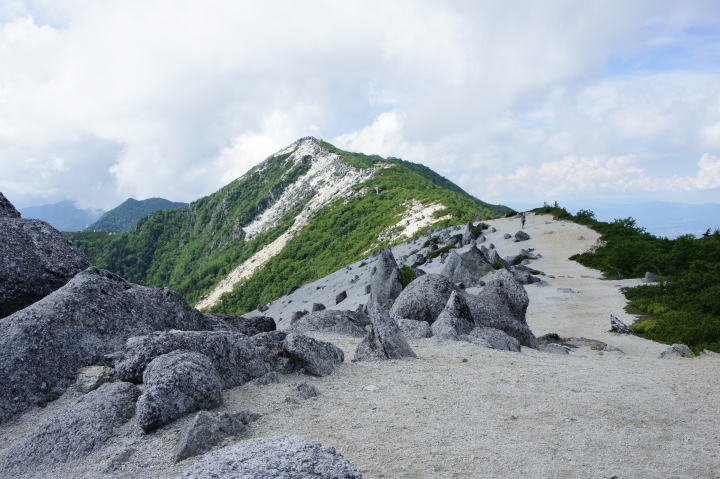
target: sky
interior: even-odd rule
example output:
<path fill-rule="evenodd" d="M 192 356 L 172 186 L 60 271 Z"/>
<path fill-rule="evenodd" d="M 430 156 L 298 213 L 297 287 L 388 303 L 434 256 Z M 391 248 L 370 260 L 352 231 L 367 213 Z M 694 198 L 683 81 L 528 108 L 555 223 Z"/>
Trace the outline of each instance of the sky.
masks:
<path fill-rule="evenodd" d="M 193 1 L 177 0 L 3 0 L 0 4 L 0 190 L 19 208 L 73 199 L 78 207 L 110 209 L 128 198 L 158 197 L 188 202 L 214 192 L 272 154 L 305 135 L 319 137 L 345 150 L 396 157 L 427 165 L 484 201 L 513 205 L 554 203 L 592 206 L 662 200 L 689 204 L 720 203 L 720 1 L 704 0 L 504 0 L 342 0 Z"/>

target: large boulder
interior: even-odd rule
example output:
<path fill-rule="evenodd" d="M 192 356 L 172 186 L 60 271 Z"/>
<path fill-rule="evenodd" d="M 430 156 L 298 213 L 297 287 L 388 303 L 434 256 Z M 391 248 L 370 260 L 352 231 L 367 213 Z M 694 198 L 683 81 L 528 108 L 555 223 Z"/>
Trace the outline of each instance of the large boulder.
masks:
<path fill-rule="evenodd" d="M 176 331 L 156 332 L 145 336 L 129 338 L 122 353 L 115 355 L 115 374 L 120 379 L 137 383 L 142 381 L 143 373 L 148 364 L 159 356 L 178 350 L 193 351 L 201 354 L 210 359 L 222 379 L 224 388 L 230 388 L 244 384 L 282 366 L 282 355 L 285 333 L 278 331 L 263 333 L 248 337 L 240 333 L 221 331 Z"/>
<path fill-rule="evenodd" d="M 259 438 L 243 441 L 208 454 L 195 463 L 177 479 L 231 478 L 236 479 L 259 479 L 263 478 L 284 479 L 312 478 L 323 479 L 362 479 L 361 473 L 333 448 L 325 447 L 320 443 L 297 436 L 282 436 L 267 438 Z"/>
<path fill-rule="evenodd" d="M 428 274 L 417 278 L 408 285 L 397 298 L 390 311 L 391 317 L 425 321 L 432 324 L 444 308 L 452 292 L 460 290 L 446 276 L 434 274 Z"/>
<path fill-rule="evenodd" d="M 470 309 L 464 296 L 457 292 L 453 291 L 445 307 L 432 324 L 432 329 L 433 337 L 439 341 L 457 341 L 461 335 L 468 334 L 475 326 Z"/>
<path fill-rule="evenodd" d="M 472 247 L 466 252 L 461 254 L 451 251 L 446 261 L 441 274 L 445 276 L 454 283 L 461 283 L 468 287 L 481 285 L 482 277 L 493 270 L 492 264 L 488 262 L 484 255 L 476 247 Z"/>
<path fill-rule="evenodd" d="M 411 339 L 419 339 L 432 337 L 431 325 L 427 322 L 401 318 L 397 319 L 397 323 L 404 336 Z"/>
<path fill-rule="evenodd" d="M 370 303 L 370 311 L 371 329 L 365 339 L 358 345 L 353 361 L 367 361 L 391 359 L 399 359 L 416 356 L 396 322 L 391 317 L 389 313 L 377 303 Z"/>
<path fill-rule="evenodd" d="M 18 216 L 13 216 L 6 205 L 4 209 L 6 216 L 0 216 L 0 318 L 5 317 L 36 302 L 64 285 L 80 272 L 90 266 L 88 259 L 61 233 L 45 222 L 33 219 L 23 219 Z"/>
<path fill-rule="evenodd" d="M 237 331 L 248 336 L 252 336 L 258 334 L 277 330 L 276 322 L 273 318 L 265 316 L 247 317 L 234 315 L 211 313 L 206 313 L 205 315 L 208 319 L 213 318 L 217 320 L 225 322 Z"/>
<path fill-rule="evenodd" d="M 195 352 L 175 351 L 171 353 L 159 356 L 150 363 L 143 374 L 145 390 L 136 403 L 136 415 L 137 421 L 144 431 L 148 432 L 168 423 L 188 413 L 203 409 L 211 409 L 222 404 L 222 381 L 211 361 L 205 356 Z"/>
<path fill-rule="evenodd" d="M 338 334 L 354 337 L 361 337 L 365 336 L 366 332 L 364 325 L 367 321 L 367 317 L 361 313 L 351 311 L 339 310 L 326 310 L 318 311 L 305 315 L 289 326 L 285 331 L 299 333 L 322 332 Z"/>
<path fill-rule="evenodd" d="M 129 337 L 170 329 L 205 330 L 221 326 L 208 320 L 198 311 L 188 306 L 181 295 L 166 288 L 151 288 L 132 284 L 111 273 L 91 267 L 81 272 L 64 286 L 37 302 L 0 321 L 0 423 L 33 405 L 42 404 L 57 397 L 75 381 L 78 369 L 86 366 L 107 364 L 105 355 L 121 350 Z"/>
<path fill-rule="evenodd" d="M 477 239 L 477 238 L 474 231 L 475 229 L 472 222 L 468 222 L 466 226 L 466 228 L 463 234 L 462 244 L 464 245 L 468 245 L 472 243 L 473 241 Z"/>
<path fill-rule="evenodd" d="M 522 231 L 517 231 L 514 237 L 516 242 L 526 241 L 530 239 L 530 237 L 526 232 Z"/>
<path fill-rule="evenodd" d="M 224 439 L 245 435 L 247 431 L 247 424 L 259 418 L 259 415 L 244 411 L 237 413 L 229 413 L 225 412 L 217 413 L 205 411 L 199 411 L 188 426 L 182 431 L 175 457 L 175 463 L 187 458 L 201 454 L 220 444 Z"/>
<path fill-rule="evenodd" d="M 58 410 L 20 443 L 4 451 L 0 456 L 0 477 L 25 477 L 31 471 L 47 469 L 49 473 L 48 477 L 56 477 L 52 472 L 52 466 L 82 459 L 92 452 L 101 448 L 115 436 L 117 429 L 133 417 L 135 410 L 135 403 L 140 392 L 136 386 L 122 382 L 104 384 L 99 388 L 83 396 L 75 402 Z"/>
<path fill-rule="evenodd" d="M 403 289 L 400 270 L 394 257 L 390 249 L 384 249 L 380 253 L 371 275 L 371 288 L 370 303 L 377 302 L 385 309 L 389 309 Z"/>
<path fill-rule="evenodd" d="M 335 368 L 344 361 L 344 352 L 331 343 L 319 341 L 303 335 L 291 333 L 287 335 L 283 344 L 286 354 L 299 364 L 309 373 L 318 376 L 326 376 L 332 373 Z"/>
<path fill-rule="evenodd" d="M 519 341 L 522 345 L 537 349 L 537 340 L 527 324 L 526 313 L 529 302 L 528 296 L 524 288 L 510 271 L 502 269 L 495 272 L 484 288 L 477 296 L 471 295 L 466 295 L 466 299 L 476 325 L 502 330 Z"/>

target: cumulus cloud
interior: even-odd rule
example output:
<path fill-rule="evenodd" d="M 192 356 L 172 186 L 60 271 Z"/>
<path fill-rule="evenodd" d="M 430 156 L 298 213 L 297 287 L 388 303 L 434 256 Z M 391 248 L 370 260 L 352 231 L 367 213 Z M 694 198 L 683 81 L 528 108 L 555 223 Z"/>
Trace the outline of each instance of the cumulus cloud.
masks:
<path fill-rule="evenodd" d="M 387 2 L 313 0 L 300 3 L 288 0 L 264 2 L 213 0 L 206 2 L 138 0 L 111 3 L 82 0 L 11 0 L 0 5 L 0 188 L 20 206 L 73 198 L 83 207 L 112 207 L 128 197 L 160 196 L 187 202 L 212 192 L 299 137 L 313 135 L 332 140 L 341 148 L 402 158 L 427 164 L 483 199 L 485 178 L 497 174 L 505 178 L 524 165 L 537 169 L 560 158 L 618 158 L 634 155 L 650 177 L 661 164 L 667 176 L 693 177 L 668 163 L 719 149 L 720 83 L 716 64 L 691 71 L 636 63 L 647 50 L 667 49 L 681 38 L 683 52 L 709 52 L 707 37 L 686 33 L 698 25 L 718 25 L 718 7 L 711 1 L 638 0 L 634 2 L 553 0 L 541 3 L 525 0 L 501 4 L 461 0 L 450 2 L 395 0 Z"/>
<path fill-rule="evenodd" d="M 525 201 L 541 198 L 568 196 L 581 192 L 590 195 L 625 195 L 629 192 L 637 194 L 658 193 L 669 194 L 679 192 L 697 192 L 720 188 L 720 160 L 715 156 L 705 153 L 697 163 L 697 170 L 693 176 L 674 175 L 670 177 L 655 177 L 648 174 L 647 169 L 636 166 L 637 158 L 633 156 L 606 157 L 566 157 L 559 161 L 544 163 L 538 166 L 525 165 L 506 175 L 497 174 L 486 179 L 482 189 L 492 197 L 499 197 L 512 190 L 516 200 Z"/>

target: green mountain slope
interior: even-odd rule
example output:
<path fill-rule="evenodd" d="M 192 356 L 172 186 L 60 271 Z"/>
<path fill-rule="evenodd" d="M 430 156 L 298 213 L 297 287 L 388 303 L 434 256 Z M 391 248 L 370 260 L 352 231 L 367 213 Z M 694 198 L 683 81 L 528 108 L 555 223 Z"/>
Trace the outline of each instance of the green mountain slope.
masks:
<path fill-rule="evenodd" d="M 87 228 L 91 230 L 96 230 L 115 231 L 119 232 L 129 230 L 134 227 L 138 220 L 156 211 L 175 209 L 186 205 L 186 203 L 178 202 L 174 202 L 161 198 L 152 198 L 139 201 L 132 198 L 129 198 L 119 206 L 105 213 L 94 223 Z"/>
<path fill-rule="evenodd" d="M 456 188 L 441 187 L 426 176 L 407 168 L 407 162 L 345 152 L 313 138 L 304 138 L 269 158 L 217 192 L 176 210 L 158 211 L 139 221 L 135 229 L 124 233 L 81 232 L 68 235 L 97 266 L 108 269 L 132 281 L 153 286 L 168 286 L 183 293 L 193 305 L 236 268 L 265 255 L 261 268 L 250 272 L 213 306 L 215 311 L 240 313 L 256 308 L 259 302 L 271 301 L 284 294 L 289 287 L 317 279 L 400 239 L 406 224 L 405 216 L 411 207 L 424 207 L 433 212 L 429 221 L 442 225 L 461 224 L 478 216 L 483 219 L 504 215 L 508 208 L 483 203 Z"/>

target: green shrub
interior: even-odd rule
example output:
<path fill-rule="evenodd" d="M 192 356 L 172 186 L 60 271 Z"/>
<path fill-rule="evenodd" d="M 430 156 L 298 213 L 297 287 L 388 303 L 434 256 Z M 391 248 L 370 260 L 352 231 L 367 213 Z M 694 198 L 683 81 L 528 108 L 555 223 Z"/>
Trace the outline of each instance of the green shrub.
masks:
<path fill-rule="evenodd" d="M 414 280 L 416 279 L 417 273 L 412 268 L 405 264 L 400 267 L 401 276 L 401 280 L 403 289 Z"/>

